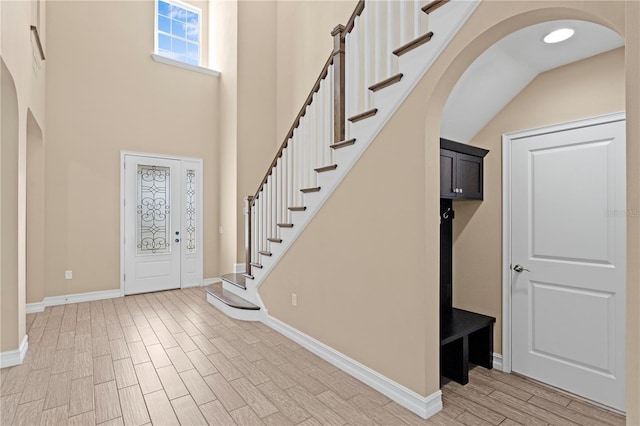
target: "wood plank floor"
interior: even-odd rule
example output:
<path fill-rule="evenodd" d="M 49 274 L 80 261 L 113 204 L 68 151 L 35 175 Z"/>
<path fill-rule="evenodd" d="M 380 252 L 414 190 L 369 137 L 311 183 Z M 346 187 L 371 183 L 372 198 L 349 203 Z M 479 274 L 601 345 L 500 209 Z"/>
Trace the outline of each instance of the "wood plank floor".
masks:
<path fill-rule="evenodd" d="M 522 378 L 480 368 L 472 370 L 470 383 L 464 387 L 450 381 L 443 388 L 444 410 L 428 420 L 424 420 L 262 324 L 232 320 L 207 303 L 203 288 L 163 292 L 47 308 L 44 312 L 27 315 L 29 349 L 23 365 L 0 370 L 0 425 L 68 424 L 73 425 L 145 425 L 205 425 L 391 425 L 623 425 L 624 418 Z"/>

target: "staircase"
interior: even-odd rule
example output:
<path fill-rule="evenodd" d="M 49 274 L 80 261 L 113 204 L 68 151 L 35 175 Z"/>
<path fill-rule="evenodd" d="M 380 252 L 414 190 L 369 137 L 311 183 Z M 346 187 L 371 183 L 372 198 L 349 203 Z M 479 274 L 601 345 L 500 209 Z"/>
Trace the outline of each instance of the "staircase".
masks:
<path fill-rule="evenodd" d="M 346 25 L 338 25 L 332 32 L 334 47 L 308 97 L 254 194 L 245 199 L 245 227 L 246 269 L 244 274 L 227 274 L 222 277 L 222 284 L 207 287 L 207 300 L 230 317 L 243 320 L 260 321 L 266 319 L 266 310 L 259 294 L 260 285 L 384 126 L 478 5 L 480 0 L 439 0 L 428 2 L 417 0 L 391 0 L 369 1 L 360 0 Z"/>

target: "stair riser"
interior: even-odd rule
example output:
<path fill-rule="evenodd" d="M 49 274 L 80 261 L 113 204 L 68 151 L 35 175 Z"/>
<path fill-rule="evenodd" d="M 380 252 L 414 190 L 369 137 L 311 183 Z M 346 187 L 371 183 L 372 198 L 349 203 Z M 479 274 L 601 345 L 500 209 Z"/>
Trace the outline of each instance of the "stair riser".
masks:
<path fill-rule="evenodd" d="M 263 306 L 259 302 L 261 301 L 256 297 L 257 293 L 255 289 L 255 286 L 252 281 L 256 281 L 247 279 L 247 288 L 248 289 L 244 290 L 237 286 L 223 280 L 222 284 L 224 289 L 259 306 Z"/>
<path fill-rule="evenodd" d="M 233 308 L 225 304 L 218 299 L 208 294 L 207 295 L 207 301 L 221 311 L 226 315 L 230 317 L 238 320 L 251 321 L 263 321 L 266 317 L 266 313 L 263 309 L 259 310 L 253 310 L 239 309 Z"/>

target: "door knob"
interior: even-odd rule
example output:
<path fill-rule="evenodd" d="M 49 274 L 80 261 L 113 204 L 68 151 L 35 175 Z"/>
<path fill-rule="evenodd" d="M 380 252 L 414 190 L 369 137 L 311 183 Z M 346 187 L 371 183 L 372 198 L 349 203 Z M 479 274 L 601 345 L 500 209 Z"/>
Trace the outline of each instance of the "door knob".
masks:
<path fill-rule="evenodd" d="M 521 265 L 518 264 L 513 267 L 513 269 L 514 271 L 520 273 L 524 271 L 531 272 L 530 270 L 525 268 Z"/>

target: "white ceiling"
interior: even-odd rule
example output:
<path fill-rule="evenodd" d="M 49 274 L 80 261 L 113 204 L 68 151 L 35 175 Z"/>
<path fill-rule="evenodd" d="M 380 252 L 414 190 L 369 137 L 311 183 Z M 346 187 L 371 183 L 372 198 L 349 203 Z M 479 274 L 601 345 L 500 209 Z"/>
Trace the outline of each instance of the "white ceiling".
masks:
<path fill-rule="evenodd" d="M 467 143 L 539 74 L 545 71 L 614 49 L 624 45 L 624 41 L 617 33 L 603 26 L 589 22 L 572 20 L 546 22 L 528 27 L 511 34 L 496 43 L 475 60 L 462 76 L 454 88 L 445 106 L 441 126 L 441 137 L 460 142 Z M 567 41 L 554 44 L 547 44 L 542 41 L 543 37 L 553 30 L 564 27 L 575 29 L 575 35 Z"/>

